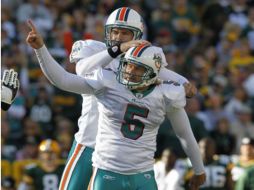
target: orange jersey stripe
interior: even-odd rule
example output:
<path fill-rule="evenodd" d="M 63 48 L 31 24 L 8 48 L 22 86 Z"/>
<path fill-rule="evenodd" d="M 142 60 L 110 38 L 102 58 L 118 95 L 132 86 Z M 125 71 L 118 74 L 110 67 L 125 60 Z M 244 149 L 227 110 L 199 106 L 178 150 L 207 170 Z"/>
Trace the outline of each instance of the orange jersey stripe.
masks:
<path fill-rule="evenodd" d="M 95 177 L 97 170 L 97 168 L 93 168 L 93 173 L 89 183 L 88 189 L 86 190 L 92 190 L 93 189 L 93 185 L 94 183 Z"/>

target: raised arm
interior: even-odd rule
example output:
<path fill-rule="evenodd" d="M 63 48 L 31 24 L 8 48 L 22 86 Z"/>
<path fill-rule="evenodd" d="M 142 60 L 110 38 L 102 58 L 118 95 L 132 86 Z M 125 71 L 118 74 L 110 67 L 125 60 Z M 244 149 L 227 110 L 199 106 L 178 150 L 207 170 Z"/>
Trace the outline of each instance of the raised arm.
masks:
<path fill-rule="evenodd" d="M 100 67 L 104 67 L 110 63 L 113 59 L 108 53 L 107 49 L 105 44 L 101 42 L 93 40 L 81 40 L 77 41 L 73 44 L 72 49 L 70 56 L 70 62 L 76 64 L 76 73 L 81 76 L 83 76 L 86 74 L 91 72 L 96 69 Z"/>
<path fill-rule="evenodd" d="M 185 108 L 175 108 L 169 112 L 167 112 L 167 117 L 170 121 L 173 128 L 177 136 L 178 137 L 185 152 L 189 158 L 192 164 L 195 174 L 191 181 L 191 189 L 196 189 L 205 182 L 205 171 L 198 145 L 194 137 L 190 124 L 188 117 L 184 109 Z"/>
<path fill-rule="evenodd" d="M 50 54 L 47 49 L 40 34 L 38 32 L 31 20 L 28 21 L 28 26 L 29 26 L 31 30 L 28 35 L 26 40 L 29 45 L 36 50 L 35 51 L 35 52 L 41 68 L 45 76 L 49 79 L 52 84 L 59 88 L 63 90 L 80 94 L 90 94 L 94 93 L 94 90 L 90 87 L 86 81 L 86 79 L 76 75 L 69 73 L 62 68 L 54 59 Z"/>
<path fill-rule="evenodd" d="M 74 43 L 70 57 L 70 62 L 72 63 L 76 63 L 76 73 L 81 76 L 83 76 L 86 74 L 91 72 L 96 69 L 105 67 L 115 58 L 123 52 L 125 52 L 131 47 L 137 46 L 143 43 L 149 44 L 150 43 L 144 40 L 134 40 L 116 45 L 112 47 L 106 48 L 105 44 L 102 44 L 104 43 L 92 40 L 81 41 L 81 40 Z"/>

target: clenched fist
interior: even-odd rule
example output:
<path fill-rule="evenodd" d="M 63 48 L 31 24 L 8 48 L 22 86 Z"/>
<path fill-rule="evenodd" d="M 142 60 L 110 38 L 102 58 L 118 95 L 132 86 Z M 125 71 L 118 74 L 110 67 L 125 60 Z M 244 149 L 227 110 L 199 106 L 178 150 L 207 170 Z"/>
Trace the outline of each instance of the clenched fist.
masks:
<path fill-rule="evenodd" d="M 197 94 L 197 88 L 195 87 L 196 86 L 190 83 L 185 83 L 184 86 L 186 94 L 187 99 L 188 98 L 191 98 Z"/>
<path fill-rule="evenodd" d="M 28 25 L 31 30 L 28 35 L 26 39 L 27 44 L 31 46 L 32 48 L 37 49 L 41 48 L 44 44 L 43 39 L 37 30 L 35 26 L 30 19 L 29 21 L 28 19 L 27 23 Z"/>
<path fill-rule="evenodd" d="M 205 183 L 206 179 L 206 176 L 204 172 L 203 174 L 197 175 L 192 176 L 192 177 L 189 184 L 190 186 L 190 190 L 198 190 L 201 185 Z"/>

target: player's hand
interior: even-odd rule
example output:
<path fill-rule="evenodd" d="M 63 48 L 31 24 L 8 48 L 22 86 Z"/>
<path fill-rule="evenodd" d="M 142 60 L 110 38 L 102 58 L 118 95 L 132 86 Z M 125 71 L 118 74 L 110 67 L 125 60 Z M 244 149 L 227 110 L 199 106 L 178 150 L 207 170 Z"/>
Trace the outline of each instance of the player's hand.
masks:
<path fill-rule="evenodd" d="M 17 92 L 19 88 L 19 81 L 17 77 L 18 76 L 17 72 L 16 72 L 12 69 L 8 70 L 5 70 L 3 74 L 3 77 L 1 83 L 1 106 L 3 110 L 7 111 L 13 102 L 17 94 Z"/>
<path fill-rule="evenodd" d="M 187 98 L 191 98 L 197 94 L 197 88 L 195 87 L 196 86 L 190 83 L 184 83 L 184 85 L 186 96 Z"/>
<path fill-rule="evenodd" d="M 151 43 L 145 40 L 131 40 L 133 41 L 125 42 L 121 43 L 120 48 L 121 52 L 127 52 L 131 47 L 135 47 L 141 45 L 141 44 L 150 45 Z"/>
<path fill-rule="evenodd" d="M 206 177 L 205 173 L 202 174 L 198 175 L 193 175 L 191 179 L 190 180 L 189 187 L 190 185 L 190 190 L 197 190 L 200 188 L 198 187 L 205 183 Z"/>
<path fill-rule="evenodd" d="M 32 48 L 37 49 L 41 48 L 44 44 L 43 39 L 37 30 L 35 26 L 32 21 L 33 20 L 29 20 L 28 19 L 27 24 L 31 31 L 29 33 L 26 39 L 27 44 L 31 46 Z"/>

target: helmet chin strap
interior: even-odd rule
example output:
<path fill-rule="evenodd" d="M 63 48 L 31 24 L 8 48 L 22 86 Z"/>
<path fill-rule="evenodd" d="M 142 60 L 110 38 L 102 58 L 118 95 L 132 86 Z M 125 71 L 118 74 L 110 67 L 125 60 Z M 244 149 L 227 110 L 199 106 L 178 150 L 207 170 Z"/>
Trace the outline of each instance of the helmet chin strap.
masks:
<path fill-rule="evenodd" d="M 147 81 L 145 83 L 138 85 L 132 85 L 134 86 L 128 85 L 126 82 L 125 86 L 130 90 L 136 90 L 137 89 L 138 90 L 140 88 L 149 87 L 149 86 L 154 84 L 157 85 L 161 84 L 161 82 L 157 77 L 156 79 Z M 126 80 L 125 78 L 124 80 Z"/>

